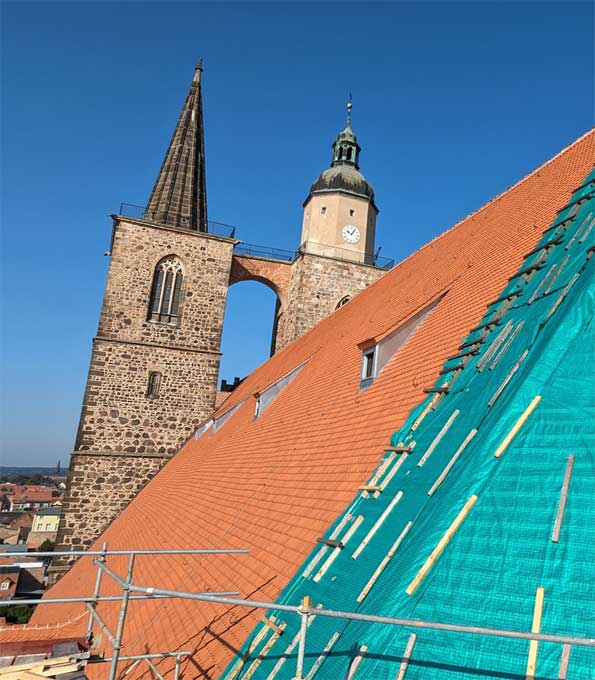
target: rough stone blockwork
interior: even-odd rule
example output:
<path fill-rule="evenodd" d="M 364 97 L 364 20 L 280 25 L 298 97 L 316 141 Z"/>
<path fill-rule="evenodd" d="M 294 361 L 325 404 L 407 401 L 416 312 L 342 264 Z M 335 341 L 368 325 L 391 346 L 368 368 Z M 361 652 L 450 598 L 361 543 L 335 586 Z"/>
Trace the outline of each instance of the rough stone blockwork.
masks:
<path fill-rule="evenodd" d="M 69 473 L 70 492 L 68 500 L 64 503 L 61 530 L 62 543 L 66 549 L 77 549 L 89 545 L 96 536 L 97 526 L 106 526 L 127 504 L 147 481 L 151 479 L 166 461 L 162 457 L 109 455 L 103 456 L 73 454 Z"/>
<path fill-rule="evenodd" d="M 215 354 L 191 352 L 164 347 L 125 344 L 96 340 L 89 375 L 82 421 L 77 442 L 77 451 L 144 453 L 171 456 L 180 448 L 194 428 L 212 412 L 214 406 L 215 390 L 219 366 L 219 356 Z M 146 398 L 148 375 L 152 370 L 162 373 L 158 399 Z"/>
<path fill-rule="evenodd" d="M 88 544 L 97 536 L 191 434 L 195 426 L 210 415 L 214 408 L 220 357 L 220 343 L 231 265 L 233 241 L 190 231 L 177 230 L 116 218 L 110 266 L 99 324 L 98 335 L 95 339 L 81 417 L 57 541 L 58 550 Z M 173 255 L 182 264 L 183 278 L 178 325 L 148 322 L 148 309 L 154 272 L 159 261 Z M 158 397 L 150 398 L 148 392 L 149 375 L 154 372 L 160 373 Z M 93 455 L 75 455 L 83 451 Z"/>
<path fill-rule="evenodd" d="M 302 253 L 294 262 L 288 298 L 287 310 L 280 320 L 277 335 L 277 351 L 296 339 L 334 311 L 340 300 L 346 296 L 352 297 L 384 275 L 386 271 L 368 266 Z"/>

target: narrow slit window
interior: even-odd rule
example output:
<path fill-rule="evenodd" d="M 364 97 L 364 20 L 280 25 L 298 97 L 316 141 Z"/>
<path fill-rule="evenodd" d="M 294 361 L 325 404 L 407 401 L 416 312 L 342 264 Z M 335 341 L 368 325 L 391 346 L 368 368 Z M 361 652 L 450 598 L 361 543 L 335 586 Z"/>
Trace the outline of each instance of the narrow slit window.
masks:
<path fill-rule="evenodd" d="M 175 256 L 169 256 L 158 263 L 154 275 L 150 298 L 148 320 L 153 322 L 176 325 L 179 323 L 181 302 L 181 295 L 183 280 L 183 273 L 181 264 Z"/>
<path fill-rule="evenodd" d="M 151 372 L 149 375 L 146 397 L 149 399 L 156 399 L 159 397 L 159 393 L 161 380 L 161 372 Z"/>
<path fill-rule="evenodd" d="M 326 207 L 322 206 L 324 207 L 321 207 L 321 213 L 322 215 L 326 214 Z"/>

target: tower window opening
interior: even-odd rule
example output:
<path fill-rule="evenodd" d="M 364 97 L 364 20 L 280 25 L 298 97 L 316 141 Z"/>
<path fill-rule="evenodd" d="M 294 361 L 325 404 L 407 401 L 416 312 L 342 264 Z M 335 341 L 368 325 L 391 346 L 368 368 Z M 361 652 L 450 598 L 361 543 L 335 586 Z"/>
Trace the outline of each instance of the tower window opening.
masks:
<path fill-rule="evenodd" d="M 336 303 L 335 309 L 336 310 L 348 303 L 351 299 L 351 296 L 347 295 L 343 297 Z"/>
<path fill-rule="evenodd" d="M 347 150 L 347 154 L 346 156 L 347 160 L 351 160 L 352 158 L 352 152 L 353 150 L 350 146 Z"/>
<path fill-rule="evenodd" d="M 326 207 L 322 206 L 324 207 L 321 207 L 321 214 L 326 214 Z"/>
<path fill-rule="evenodd" d="M 355 210 L 354 209 L 350 209 L 349 214 L 350 212 L 350 216 L 354 216 L 355 212 Z"/>
<path fill-rule="evenodd" d="M 160 323 L 177 325 L 179 321 L 181 292 L 183 279 L 182 265 L 175 256 L 170 256 L 161 260 L 156 267 L 151 292 L 148 320 Z"/>
<path fill-rule="evenodd" d="M 149 399 L 157 399 L 159 396 L 159 392 L 161 380 L 161 372 L 151 372 L 149 375 L 146 397 Z"/>

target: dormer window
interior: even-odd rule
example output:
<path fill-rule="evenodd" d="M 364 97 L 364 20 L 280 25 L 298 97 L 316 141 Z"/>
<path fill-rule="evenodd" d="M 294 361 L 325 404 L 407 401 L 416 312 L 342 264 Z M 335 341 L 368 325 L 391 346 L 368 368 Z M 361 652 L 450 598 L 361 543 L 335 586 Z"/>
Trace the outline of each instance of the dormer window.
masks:
<path fill-rule="evenodd" d="M 348 303 L 351 299 L 351 296 L 347 295 L 343 297 L 336 303 L 335 309 L 336 310 Z"/>
<path fill-rule="evenodd" d="M 245 402 L 245 398 L 239 402 L 220 415 L 212 419 L 212 428 L 213 432 L 217 432 L 236 412 Z"/>
<path fill-rule="evenodd" d="M 255 394 L 255 405 L 254 416 L 255 418 L 259 417 L 262 413 L 279 394 L 288 386 L 304 367 L 307 362 L 304 362 L 295 369 L 261 391 Z"/>
<path fill-rule="evenodd" d="M 362 359 L 360 389 L 365 389 L 370 386 L 383 369 L 425 320 L 431 312 L 439 303 L 446 293 L 444 293 L 410 318 L 379 337 L 371 339 L 360 344 L 362 348 Z"/>
<path fill-rule="evenodd" d="M 205 433 L 213 424 L 213 419 L 209 419 L 197 428 L 194 434 L 194 439 L 199 439 L 201 435 Z"/>

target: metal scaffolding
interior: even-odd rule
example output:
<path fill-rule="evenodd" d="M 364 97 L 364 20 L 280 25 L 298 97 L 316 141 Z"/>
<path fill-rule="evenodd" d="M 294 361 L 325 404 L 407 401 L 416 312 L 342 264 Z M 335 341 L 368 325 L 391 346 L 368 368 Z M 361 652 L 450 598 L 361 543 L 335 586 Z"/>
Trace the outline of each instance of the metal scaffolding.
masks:
<path fill-rule="evenodd" d="M 89 615 L 85 636 L 88 641 L 92 640 L 95 623 L 108 640 L 112 651 L 110 657 L 97 656 L 89 658 L 87 663 L 110 663 L 108 680 L 119 680 L 124 678 L 138 665 L 144 661 L 157 679 L 166 680 L 152 661 L 167 658 L 174 658 L 175 662 L 173 679 L 179 680 L 180 676 L 182 659 L 193 654 L 189 651 L 171 651 L 132 655 L 121 655 L 121 651 L 129 600 L 149 600 L 171 598 L 171 596 L 150 593 L 150 588 L 139 595 L 132 595 L 134 566 L 136 555 L 209 555 L 242 554 L 249 552 L 245 549 L 176 549 L 154 550 L 109 550 L 105 541 L 100 551 L 87 551 L 81 550 L 57 552 L 27 552 L 28 557 L 70 557 L 97 556 L 94 560 L 97 570 L 93 594 L 87 597 L 75 597 L 32 599 L 14 599 L 1 602 L 4 606 L 79 603 L 84 604 L 89 611 Z M 105 563 L 107 556 L 128 556 L 128 568 L 126 578 L 121 584 L 122 594 L 114 596 L 99 596 L 104 571 L 120 585 L 120 579 Z M 97 610 L 97 605 L 102 602 L 121 602 L 116 631 L 112 632 Z M 131 660 L 133 664 L 119 675 L 117 671 L 118 663 Z M 226 596 L 240 594 L 236 591 L 219 591 L 207 593 L 211 596 Z"/>
<path fill-rule="evenodd" d="M 42 557 L 73 556 L 97 556 L 93 561 L 98 569 L 92 596 L 33 599 L 15 599 L 3 601 L 2 605 L 40 605 L 74 603 L 84 604 L 90 612 L 85 636 L 91 641 L 95 623 L 105 635 L 110 644 L 113 654 L 109 657 L 98 656 L 89 658 L 88 663 L 110 663 L 108 680 L 122 680 L 138 665 L 145 662 L 157 679 L 166 680 L 152 661 L 168 658 L 175 658 L 173 680 L 180 680 L 182 659 L 192 655 L 192 651 L 167 651 L 143 654 L 121 655 L 121 648 L 129 600 L 184 599 L 257 609 L 283 611 L 300 617 L 300 628 L 295 680 L 303 680 L 309 617 L 318 616 L 367 622 L 373 624 L 392 625 L 415 629 L 439 630 L 456 633 L 561 644 L 563 648 L 559 674 L 559 678 L 566 678 L 568 660 L 573 646 L 595 647 L 595 638 L 589 638 L 496 628 L 471 626 L 332 610 L 312 605 L 310 597 L 305 597 L 299 606 L 265 601 L 238 598 L 239 591 L 191 592 L 165 589 L 135 584 L 132 580 L 136 555 L 198 555 L 245 554 L 250 551 L 243 549 L 149 550 L 108 550 L 105 542 L 99 551 L 45 552 L 26 553 L 30 556 Z M 97 603 L 119 601 L 120 607 L 116 632 L 112 632 L 97 611 Z M 105 564 L 106 557 L 112 555 L 129 556 L 126 578 L 122 578 Z M 99 596 L 103 573 L 122 589 L 122 594 L 114 596 Z M 131 665 L 118 675 L 118 662 L 133 661 Z"/>

